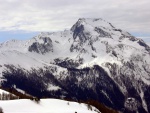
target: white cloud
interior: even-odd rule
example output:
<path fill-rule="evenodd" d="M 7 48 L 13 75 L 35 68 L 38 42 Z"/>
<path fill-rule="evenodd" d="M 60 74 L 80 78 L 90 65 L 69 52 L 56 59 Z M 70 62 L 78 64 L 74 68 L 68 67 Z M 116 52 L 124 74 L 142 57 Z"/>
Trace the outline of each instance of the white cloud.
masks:
<path fill-rule="evenodd" d="M 53 31 L 62 30 L 66 28 L 70 28 L 77 20 L 78 18 L 82 17 L 99 18 L 97 17 L 103 18 L 110 22 L 112 22 L 116 26 L 120 28 L 124 29 L 130 32 L 134 32 L 149 33 L 150 29 L 150 20 L 149 22 L 150 14 L 150 10 L 149 3 L 150 5 L 150 0 L 96 0 L 44 0 L 0 0 L 1 7 L 0 8 L 0 30 L 15 30 L 36 31 Z"/>

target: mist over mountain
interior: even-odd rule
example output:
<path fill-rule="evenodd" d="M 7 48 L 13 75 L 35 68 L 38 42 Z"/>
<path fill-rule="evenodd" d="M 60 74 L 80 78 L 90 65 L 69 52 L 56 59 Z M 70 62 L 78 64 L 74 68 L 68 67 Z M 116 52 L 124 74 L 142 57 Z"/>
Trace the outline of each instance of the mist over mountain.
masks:
<path fill-rule="evenodd" d="M 66 99 L 70 99 L 75 101 L 84 100 L 82 101 L 90 100 L 94 100 L 104 104 L 109 107 L 124 113 L 136 112 L 143 113 L 150 113 L 150 53 L 150 49 L 149 45 L 145 43 L 142 39 L 134 37 L 129 33 L 118 28 L 117 28 L 110 23 L 100 18 L 93 19 L 89 18 L 80 18 L 71 28 L 70 30 L 66 30 L 58 32 L 48 33 L 50 32 L 43 32 L 29 40 L 22 41 L 18 40 L 11 40 L 0 44 L 0 79 L 1 87 L 6 88 L 13 88 L 24 91 L 29 94 L 40 98 L 45 97 L 57 98 Z"/>

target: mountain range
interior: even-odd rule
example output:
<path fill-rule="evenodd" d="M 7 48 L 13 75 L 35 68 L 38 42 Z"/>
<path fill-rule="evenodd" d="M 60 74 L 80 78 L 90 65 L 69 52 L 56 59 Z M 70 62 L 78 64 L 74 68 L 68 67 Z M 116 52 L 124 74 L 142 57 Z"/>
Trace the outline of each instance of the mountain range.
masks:
<path fill-rule="evenodd" d="M 125 113 L 131 113 L 135 112 L 142 113 L 150 113 L 150 47 L 141 39 L 137 38 L 133 36 L 129 33 L 118 28 L 117 28 L 110 23 L 102 19 L 98 18 L 94 19 L 88 18 L 80 18 L 71 28 L 70 30 L 66 30 L 58 32 L 45 32 L 38 35 L 29 40 L 19 41 L 21 40 L 11 40 L 0 44 L 0 83 L 1 87 L 6 88 L 12 88 L 23 91 L 28 94 L 35 96 L 39 98 L 49 97 L 53 98 L 70 99 L 76 101 L 81 101 L 94 100 L 99 102 L 111 108 L 119 111 Z"/>

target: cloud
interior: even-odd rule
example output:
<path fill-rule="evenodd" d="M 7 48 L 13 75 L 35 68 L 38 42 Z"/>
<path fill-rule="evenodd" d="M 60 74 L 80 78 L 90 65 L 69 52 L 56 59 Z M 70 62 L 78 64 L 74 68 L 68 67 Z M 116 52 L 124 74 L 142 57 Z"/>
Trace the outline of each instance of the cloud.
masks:
<path fill-rule="evenodd" d="M 139 33 L 149 33 L 150 29 L 150 20 L 149 22 L 150 14 L 150 6 L 149 8 L 150 1 L 148 0 L 94 0 L 42 0 L 0 0 L 1 7 L 0 8 L 0 30 L 3 31 L 15 30 L 34 31 L 55 31 L 62 30 L 66 28 L 71 28 L 71 27 L 78 19 L 79 18 L 83 17 L 88 18 L 102 18 L 110 22 L 116 26 L 117 27 L 125 30 L 130 32 Z"/>

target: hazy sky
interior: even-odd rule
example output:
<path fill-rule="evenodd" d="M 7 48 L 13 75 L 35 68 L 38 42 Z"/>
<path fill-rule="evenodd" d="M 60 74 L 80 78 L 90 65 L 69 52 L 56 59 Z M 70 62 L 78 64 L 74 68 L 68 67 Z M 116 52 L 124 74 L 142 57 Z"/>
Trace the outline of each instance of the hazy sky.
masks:
<path fill-rule="evenodd" d="M 86 18 L 102 18 L 110 22 L 115 26 L 122 29 L 127 31 L 136 36 L 141 37 L 145 37 L 143 38 L 150 41 L 150 6 L 150 0 L 0 0 L 0 42 L 7 40 L 11 38 L 22 39 L 30 38 L 42 31 L 58 31 L 71 28 L 71 27 L 78 19 L 83 17 Z"/>

